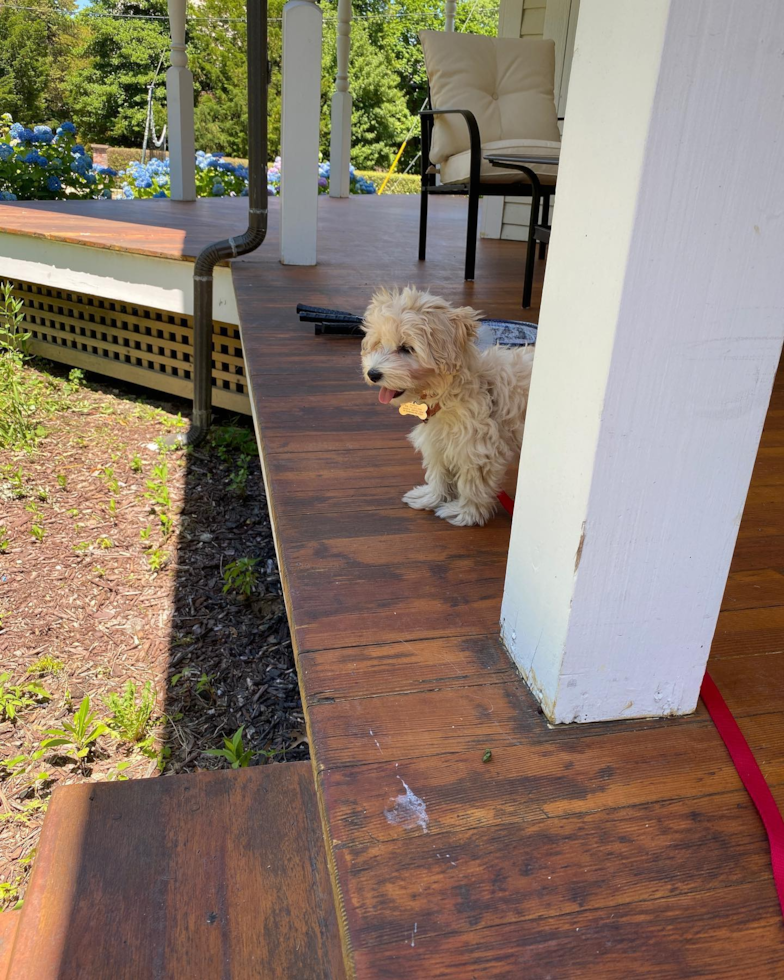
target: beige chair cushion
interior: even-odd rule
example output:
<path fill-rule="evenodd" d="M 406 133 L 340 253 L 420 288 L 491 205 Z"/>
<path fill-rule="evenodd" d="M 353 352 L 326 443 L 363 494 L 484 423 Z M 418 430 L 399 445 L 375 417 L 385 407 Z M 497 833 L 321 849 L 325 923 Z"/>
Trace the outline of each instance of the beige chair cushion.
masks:
<path fill-rule="evenodd" d="M 482 145 L 481 179 L 483 183 L 529 183 L 527 176 L 520 171 L 492 166 L 484 157 L 492 153 L 515 154 L 558 158 L 561 144 L 555 141 L 531 140 L 524 142 L 516 140 L 502 140 Z M 470 149 L 450 157 L 439 166 L 442 183 L 467 183 L 470 175 Z M 535 165 L 530 168 L 540 177 L 540 181 L 545 187 L 556 184 L 557 166 L 545 165 Z"/>
<path fill-rule="evenodd" d="M 553 40 L 498 38 L 450 32 L 420 31 L 433 108 L 467 108 L 476 116 L 483 145 L 512 140 L 521 143 L 536 141 L 560 142 L 554 93 L 555 49 Z M 468 150 L 470 144 L 466 122 L 460 115 L 435 116 L 430 158 L 435 163 L 442 163 L 450 157 Z"/>

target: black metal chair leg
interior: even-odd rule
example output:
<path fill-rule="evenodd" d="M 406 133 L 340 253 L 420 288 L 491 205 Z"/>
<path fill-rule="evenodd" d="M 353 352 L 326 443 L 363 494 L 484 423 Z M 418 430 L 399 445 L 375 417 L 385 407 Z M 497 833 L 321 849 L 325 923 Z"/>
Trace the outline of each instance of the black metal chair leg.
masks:
<path fill-rule="evenodd" d="M 479 181 L 469 183 L 468 213 L 465 267 L 465 279 L 472 282 L 475 277 L 475 266 L 477 242 L 479 198 Z"/>
<path fill-rule="evenodd" d="M 427 232 L 428 202 L 428 194 L 426 186 L 423 184 L 420 196 L 420 214 L 419 237 L 419 260 L 423 262 L 426 258 Z"/>
<path fill-rule="evenodd" d="M 546 191 L 543 193 L 542 204 L 542 213 L 541 224 L 545 227 L 549 227 L 550 193 Z M 546 255 L 547 242 L 540 242 L 539 247 L 539 258 L 544 259 Z"/>
<path fill-rule="evenodd" d="M 540 187 L 539 182 L 533 174 L 531 194 L 531 208 L 529 222 L 529 232 L 526 256 L 522 307 L 526 309 L 530 308 L 536 255 L 536 231 L 540 200 Z"/>

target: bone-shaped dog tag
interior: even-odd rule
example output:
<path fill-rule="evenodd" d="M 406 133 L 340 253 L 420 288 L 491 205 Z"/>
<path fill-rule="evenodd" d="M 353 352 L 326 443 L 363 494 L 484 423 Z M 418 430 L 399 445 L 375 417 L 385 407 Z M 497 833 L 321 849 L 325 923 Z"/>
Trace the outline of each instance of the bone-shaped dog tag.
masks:
<path fill-rule="evenodd" d="M 404 416 L 411 415 L 418 417 L 422 421 L 426 420 L 428 416 L 428 409 L 427 405 L 414 402 L 408 402 L 399 406 L 399 413 Z"/>

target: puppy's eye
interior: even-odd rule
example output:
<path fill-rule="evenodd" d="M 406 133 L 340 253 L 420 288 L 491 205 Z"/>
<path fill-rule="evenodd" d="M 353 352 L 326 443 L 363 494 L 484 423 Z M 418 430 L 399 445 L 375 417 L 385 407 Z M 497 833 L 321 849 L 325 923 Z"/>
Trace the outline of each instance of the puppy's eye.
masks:
<path fill-rule="evenodd" d="M 402 345 L 398 347 L 398 352 L 402 354 L 413 354 L 413 348 L 408 345 Z"/>

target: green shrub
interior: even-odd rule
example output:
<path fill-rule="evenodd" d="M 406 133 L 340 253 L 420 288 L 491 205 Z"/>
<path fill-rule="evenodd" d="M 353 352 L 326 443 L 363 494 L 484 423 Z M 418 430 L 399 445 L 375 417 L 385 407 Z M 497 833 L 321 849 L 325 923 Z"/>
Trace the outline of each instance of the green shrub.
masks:
<path fill-rule="evenodd" d="M 421 187 L 421 179 L 419 174 L 393 174 L 384 190 L 384 195 L 391 194 L 419 194 Z M 381 187 L 386 176 L 386 172 L 378 171 L 356 171 L 359 175 L 369 180 L 376 186 L 377 190 Z"/>

